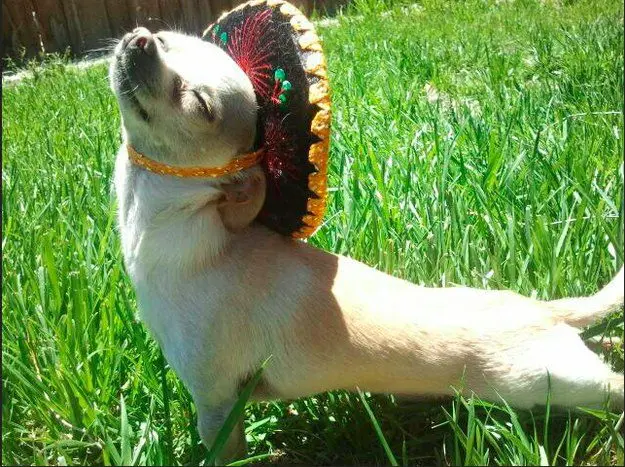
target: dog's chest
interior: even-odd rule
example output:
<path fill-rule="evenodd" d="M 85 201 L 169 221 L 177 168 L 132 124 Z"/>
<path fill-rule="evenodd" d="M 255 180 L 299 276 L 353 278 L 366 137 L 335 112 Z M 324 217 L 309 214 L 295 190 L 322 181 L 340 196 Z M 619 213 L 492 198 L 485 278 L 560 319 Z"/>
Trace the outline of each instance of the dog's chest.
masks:
<path fill-rule="evenodd" d="M 215 187 L 197 180 L 181 180 L 156 175 L 131 165 L 125 152 L 121 152 L 117 159 L 115 173 L 115 189 L 118 205 L 118 216 L 124 260 L 128 271 L 135 283 L 157 270 L 164 271 L 176 277 L 180 277 L 191 274 L 206 264 L 207 259 L 217 254 L 223 246 L 226 233 L 216 209 L 203 209 L 220 192 Z"/>
<path fill-rule="evenodd" d="M 249 359 L 242 351 L 232 351 L 240 345 L 240 340 L 246 340 L 241 331 L 241 320 L 236 306 L 231 305 L 232 297 L 237 296 L 237 287 L 227 282 L 226 278 L 217 274 L 203 273 L 192 279 L 182 281 L 176 278 L 165 275 L 154 274 L 147 280 L 135 284 L 139 309 L 139 316 L 161 348 L 170 365 L 187 385 L 201 387 L 214 379 L 217 367 L 225 364 L 235 375 L 239 368 L 245 368 Z"/>

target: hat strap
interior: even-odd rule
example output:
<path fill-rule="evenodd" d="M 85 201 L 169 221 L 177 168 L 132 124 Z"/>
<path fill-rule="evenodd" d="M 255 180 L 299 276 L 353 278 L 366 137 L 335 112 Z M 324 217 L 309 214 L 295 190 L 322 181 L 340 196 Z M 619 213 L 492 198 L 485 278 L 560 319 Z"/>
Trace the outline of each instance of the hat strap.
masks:
<path fill-rule="evenodd" d="M 173 166 L 156 161 L 138 152 L 132 146 L 127 145 L 128 154 L 131 162 L 151 172 L 163 175 L 170 175 L 183 178 L 200 177 L 211 177 L 213 178 L 231 174 L 247 169 L 259 163 L 264 153 L 264 147 L 258 150 L 253 152 L 243 154 L 238 156 L 225 165 L 214 167 L 181 167 Z"/>

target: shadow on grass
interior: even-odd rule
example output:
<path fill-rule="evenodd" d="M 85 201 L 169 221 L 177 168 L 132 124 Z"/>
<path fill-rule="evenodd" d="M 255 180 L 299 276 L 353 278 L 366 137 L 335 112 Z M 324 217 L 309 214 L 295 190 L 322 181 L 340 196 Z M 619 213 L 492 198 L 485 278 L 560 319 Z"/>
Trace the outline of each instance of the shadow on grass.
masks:
<path fill-rule="evenodd" d="M 548 462 L 552 465 L 571 465 L 581 458 L 593 455 L 594 461 L 600 463 L 623 456 L 617 445 L 623 440 L 611 439 L 606 427 L 615 424 L 618 415 L 599 412 L 592 414 L 552 409 L 547 418 L 545 407 L 539 407 L 531 411 L 513 410 L 472 399 L 457 398 L 431 399 L 402 399 L 393 396 L 376 395 L 368 397 L 368 401 L 394 456 L 400 465 L 471 465 Z M 259 428 L 248 431 L 251 456 L 273 452 L 270 462 L 284 464 L 294 463 L 323 465 L 366 464 L 387 465 L 389 460 L 369 418 L 356 393 L 335 392 L 293 402 L 288 405 L 271 403 L 252 406 L 250 412 L 251 426 L 266 419 Z M 591 437 L 583 434 L 599 432 L 600 436 Z"/>

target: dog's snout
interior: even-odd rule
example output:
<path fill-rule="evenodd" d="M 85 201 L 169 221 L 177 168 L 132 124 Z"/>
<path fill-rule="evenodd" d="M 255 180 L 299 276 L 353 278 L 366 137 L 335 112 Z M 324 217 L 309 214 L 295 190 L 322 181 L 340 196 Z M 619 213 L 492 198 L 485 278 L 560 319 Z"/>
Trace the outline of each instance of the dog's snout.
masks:
<path fill-rule="evenodd" d="M 124 35 L 115 53 L 115 60 L 113 64 L 115 71 L 114 75 L 118 81 L 118 85 L 126 95 L 149 94 L 155 95 L 159 92 L 162 75 L 162 68 L 155 36 L 146 27 L 139 27 Z"/>
<path fill-rule="evenodd" d="M 155 40 L 151 32 L 147 28 L 143 27 L 139 27 L 134 29 L 129 39 L 128 46 L 131 48 L 136 49 L 145 53 L 149 55 L 154 55 L 156 52 L 156 45 Z"/>

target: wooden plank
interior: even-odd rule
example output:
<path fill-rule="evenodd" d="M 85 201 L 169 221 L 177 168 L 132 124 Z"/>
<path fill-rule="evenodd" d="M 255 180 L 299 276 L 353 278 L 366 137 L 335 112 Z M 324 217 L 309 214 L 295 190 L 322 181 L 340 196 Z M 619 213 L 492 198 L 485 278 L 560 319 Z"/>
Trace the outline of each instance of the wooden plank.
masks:
<path fill-rule="evenodd" d="M 112 38 L 120 39 L 125 33 L 130 32 L 134 29 L 134 22 L 127 2 L 123 0 L 105 0 L 104 4 L 107 15 Z"/>
<path fill-rule="evenodd" d="M 184 31 L 182 9 L 182 7 L 179 0 L 158 0 L 161 14 L 159 23 L 156 30 L 180 30 Z"/>
<path fill-rule="evenodd" d="M 197 6 L 200 25 L 199 26 L 199 34 L 201 35 L 211 22 L 212 23 L 216 19 L 216 15 L 212 9 L 210 0 L 197 0 Z"/>
<path fill-rule="evenodd" d="M 83 48 L 83 34 L 78 11 L 77 0 L 63 0 L 62 3 L 65 15 L 67 28 L 69 35 L 69 45 L 74 53 L 79 53 Z"/>
<path fill-rule="evenodd" d="M 64 10 L 61 3 L 57 0 L 32 0 L 34 5 L 42 43 L 46 52 L 64 52 L 70 45 L 70 39 Z"/>
<path fill-rule="evenodd" d="M 1 57 L 14 56 L 15 52 L 13 42 L 13 36 L 15 33 L 8 9 L 4 2 L 2 4 L 2 42 L 0 46 L 2 55 Z"/>
<path fill-rule="evenodd" d="M 3 15 L 7 12 L 7 17 L 12 26 L 12 38 L 11 43 L 16 56 L 20 56 L 22 49 L 27 57 L 35 56 L 41 49 L 39 41 L 39 34 L 37 30 L 35 22 L 33 20 L 33 13 L 34 9 L 30 1 L 25 2 L 18 0 L 3 0 Z"/>
<path fill-rule="evenodd" d="M 82 33 L 82 47 L 80 51 L 83 53 L 96 52 L 105 47 L 107 39 L 111 38 L 111 31 L 109 25 L 105 6 L 101 0 L 81 0 L 77 2 L 78 16 Z"/>
<path fill-rule="evenodd" d="M 219 18 L 221 14 L 231 9 L 232 6 L 229 0 L 211 0 L 210 3 L 212 12 L 213 12 L 215 20 Z"/>
<path fill-rule="evenodd" d="M 203 30 L 203 23 L 201 20 L 198 8 L 198 4 L 196 0 L 180 0 L 182 15 L 182 26 L 184 31 L 190 34 L 199 35 Z"/>
<path fill-rule="evenodd" d="M 140 26 L 146 27 L 151 30 L 157 30 L 162 29 L 161 14 L 159 3 L 153 0 L 128 0 L 128 3 L 133 24 Z"/>

